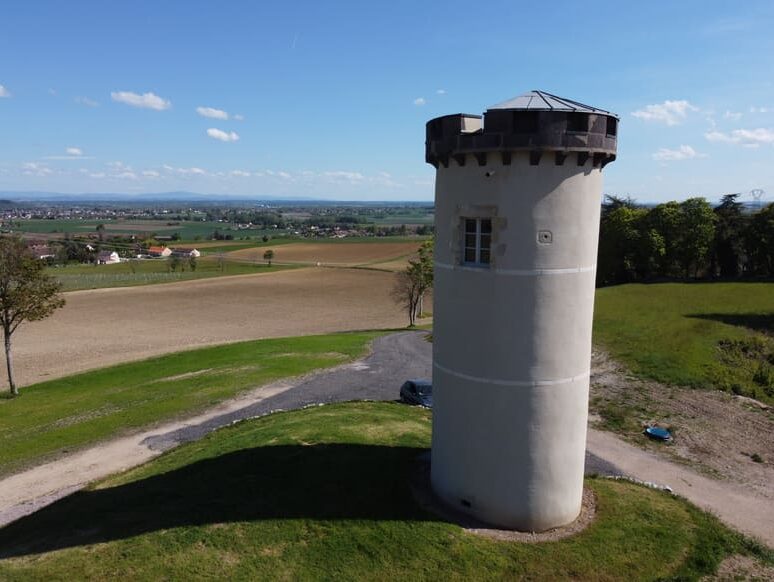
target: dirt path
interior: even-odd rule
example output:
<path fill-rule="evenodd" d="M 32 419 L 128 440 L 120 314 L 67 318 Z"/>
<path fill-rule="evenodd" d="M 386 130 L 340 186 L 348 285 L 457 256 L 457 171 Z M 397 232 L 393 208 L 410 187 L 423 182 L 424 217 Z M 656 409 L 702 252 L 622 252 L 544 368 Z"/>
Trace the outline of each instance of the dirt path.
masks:
<path fill-rule="evenodd" d="M 587 438 L 587 451 L 612 466 L 604 473 L 625 475 L 644 481 L 653 482 L 671 487 L 675 493 L 686 498 L 696 505 L 716 515 L 723 521 L 740 531 L 757 538 L 774 548 L 774 500 L 726 481 L 712 479 L 701 475 L 690 469 L 665 460 L 659 456 L 626 443 L 611 433 L 590 429 Z"/>
<path fill-rule="evenodd" d="M 393 400 L 397 389 L 402 378 L 430 376 L 431 346 L 414 333 L 393 334 L 375 345 L 374 354 L 367 359 L 332 371 L 323 372 L 290 384 L 280 383 L 260 388 L 194 418 L 171 423 L 128 437 L 117 439 L 0 481 L 0 525 L 14 520 L 71 493 L 92 481 L 146 461 L 164 450 L 201 437 L 209 431 L 238 419 L 256 416 L 278 409 L 291 409 L 317 402 L 356 399 Z M 774 480 L 758 481 L 752 473 L 755 488 L 730 479 L 713 479 L 666 458 L 661 450 L 646 450 L 628 443 L 611 433 L 589 428 L 587 445 L 587 472 L 625 476 L 666 485 L 695 504 L 715 514 L 729 525 L 774 547 Z M 726 414 L 732 418 L 745 404 L 729 400 L 725 405 Z M 632 380 L 622 375 L 616 382 L 632 386 Z M 601 373 L 612 374 L 611 370 L 594 369 L 598 381 Z M 767 466 L 758 469 L 768 471 L 772 468 Z"/>
<path fill-rule="evenodd" d="M 100 289 L 66 293 L 67 305 L 47 319 L 21 326 L 14 337 L 14 356 L 18 384 L 24 385 L 114 364 L 197 347 L 251 339 L 318 334 L 348 330 L 398 328 L 406 325 L 405 315 L 390 297 L 394 274 L 368 270 L 307 268 L 275 273 L 226 277 L 138 287 Z"/>

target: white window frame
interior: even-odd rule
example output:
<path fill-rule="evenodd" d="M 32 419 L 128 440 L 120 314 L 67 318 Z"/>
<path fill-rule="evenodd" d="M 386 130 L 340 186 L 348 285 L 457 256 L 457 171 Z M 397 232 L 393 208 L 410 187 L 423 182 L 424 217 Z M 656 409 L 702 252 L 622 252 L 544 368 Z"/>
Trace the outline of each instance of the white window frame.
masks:
<path fill-rule="evenodd" d="M 492 219 L 489 217 L 462 217 L 462 259 L 461 264 L 465 266 L 484 268 L 490 268 L 492 253 Z M 467 250 L 474 250 L 475 260 L 471 261 L 467 260 Z M 467 241 L 468 235 L 474 235 L 475 246 L 468 246 Z M 475 221 L 475 232 L 468 230 L 468 221 Z M 482 226 L 484 222 L 488 222 L 489 230 L 487 233 L 482 232 Z M 488 244 L 482 244 L 482 237 L 488 237 Z M 482 251 L 486 251 L 486 260 L 482 262 Z"/>

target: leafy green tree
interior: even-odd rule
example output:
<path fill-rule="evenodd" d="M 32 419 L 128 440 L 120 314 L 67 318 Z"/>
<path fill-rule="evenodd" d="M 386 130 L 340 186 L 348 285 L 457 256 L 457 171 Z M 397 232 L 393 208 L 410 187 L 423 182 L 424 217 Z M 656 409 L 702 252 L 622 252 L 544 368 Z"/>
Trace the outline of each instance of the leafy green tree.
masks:
<path fill-rule="evenodd" d="M 683 273 L 686 278 L 692 276 L 697 278 L 702 268 L 706 267 L 707 261 L 715 236 L 715 223 L 717 219 L 709 202 L 703 198 L 690 198 L 679 204 L 680 212 L 680 232 L 677 256 Z"/>
<path fill-rule="evenodd" d="M 428 240 L 420 247 L 416 258 L 410 259 L 408 267 L 403 271 L 397 273 L 394 285 L 391 294 L 395 302 L 406 308 L 409 319 L 409 326 L 414 326 L 417 318 L 422 315 L 424 297 L 433 284 L 433 240 Z"/>
<path fill-rule="evenodd" d="M 648 229 L 654 231 L 660 238 L 662 251 L 659 257 L 655 258 L 656 266 L 656 274 L 663 277 L 669 277 L 679 275 L 678 255 L 679 251 L 681 227 L 681 212 L 680 205 L 676 202 L 672 201 L 658 205 L 649 211 L 647 219 Z"/>
<path fill-rule="evenodd" d="M 269 249 L 264 252 L 263 256 L 264 260 L 266 260 L 268 264 L 268 266 L 271 266 L 272 261 L 274 257 L 274 251 L 270 249 Z"/>
<path fill-rule="evenodd" d="M 739 194 L 729 194 L 722 197 L 720 204 L 714 210 L 716 221 L 716 226 L 711 259 L 711 269 L 713 276 L 718 270 L 721 277 L 728 278 L 735 278 L 739 276 L 744 250 L 743 234 L 746 225 L 746 221 L 742 211 L 743 205 L 737 201 Z"/>
<path fill-rule="evenodd" d="M 607 285 L 631 281 L 634 277 L 637 245 L 639 236 L 638 223 L 645 211 L 625 205 L 616 205 L 604 211 L 600 224 L 600 235 L 598 255 L 597 280 L 599 285 Z"/>
<path fill-rule="evenodd" d="M 192 272 L 195 272 L 198 265 L 197 264 L 197 259 L 195 256 L 191 255 L 189 258 L 189 266 Z"/>
<path fill-rule="evenodd" d="M 59 293 L 61 289 L 61 284 L 45 273 L 43 264 L 30 253 L 22 240 L 18 238 L 4 237 L 0 239 L 0 324 L 3 329 L 7 372 L 11 395 L 17 396 L 18 392 L 13 376 L 13 366 L 11 346 L 12 335 L 21 323 L 43 319 L 64 305 L 64 300 Z"/>
<path fill-rule="evenodd" d="M 744 238 L 748 261 L 748 270 L 751 275 L 766 277 L 774 277 L 774 204 L 770 204 L 751 217 L 749 225 L 745 232 Z"/>

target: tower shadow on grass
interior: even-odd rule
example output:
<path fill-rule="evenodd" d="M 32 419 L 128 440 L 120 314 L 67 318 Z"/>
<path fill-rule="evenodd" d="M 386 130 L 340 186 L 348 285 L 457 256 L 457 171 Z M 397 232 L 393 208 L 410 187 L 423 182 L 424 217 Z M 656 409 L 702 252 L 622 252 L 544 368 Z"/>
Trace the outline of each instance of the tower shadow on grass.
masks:
<path fill-rule="evenodd" d="M 198 461 L 172 471 L 114 487 L 77 492 L 0 530 L 0 558 L 16 557 L 123 539 L 169 528 L 261 520 L 304 518 L 331 520 L 338 519 L 436 521 L 435 517 L 421 510 L 413 500 L 407 476 L 418 455 L 426 450 L 421 448 L 338 444 L 270 446 L 245 449 Z"/>
<path fill-rule="evenodd" d="M 751 313 L 733 314 L 711 313 L 704 313 L 700 314 L 690 314 L 686 317 L 715 321 L 730 325 L 742 327 L 769 334 L 774 336 L 774 313 Z"/>

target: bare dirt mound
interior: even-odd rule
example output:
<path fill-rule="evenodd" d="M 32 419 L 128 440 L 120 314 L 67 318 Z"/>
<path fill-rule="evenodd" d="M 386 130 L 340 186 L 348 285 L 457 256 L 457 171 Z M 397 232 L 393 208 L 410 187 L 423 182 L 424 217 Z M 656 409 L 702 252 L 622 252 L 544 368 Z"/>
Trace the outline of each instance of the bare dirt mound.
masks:
<path fill-rule="evenodd" d="M 294 243 L 280 245 L 272 249 L 274 253 L 274 261 L 281 263 L 297 263 L 342 266 L 349 266 L 366 265 L 372 263 L 390 261 L 416 252 L 422 241 L 416 242 L 331 243 Z M 268 247 L 241 249 L 226 254 L 228 258 L 243 260 L 254 260 L 257 256 L 262 258 L 264 252 Z"/>
<path fill-rule="evenodd" d="M 711 476 L 734 482 L 774 500 L 774 410 L 763 407 L 750 399 L 740 398 L 720 391 L 702 390 L 666 385 L 633 377 L 619 364 L 613 361 L 602 350 L 595 350 L 593 357 L 593 371 L 591 381 L 591 411 L 598 414 L 597 427 L 610 429 L 641 447 L 666 454 L 673 459 L 692 466 Z M 651 442 L 641 434 L 644 425 L 658 425 L 669 429 L 676 435 L 672 443 L 665 445 Z"/>
<path fill-rule="evenodd" d="M 67 305 L 48 319 L 22 326 L 14 337 L 14 352 L 18 382 L 23 385 L 91 369 L 195 347 L 250 339 L 317 334 L 338 331 L 404 327 L 407 323 L 406 316 L 389 296 L 393 278 L 392 273 L 364 270 L 309 268 L 275 273 L 206 279 L 171 284 L 81 291 L 66 293 Z"/>

